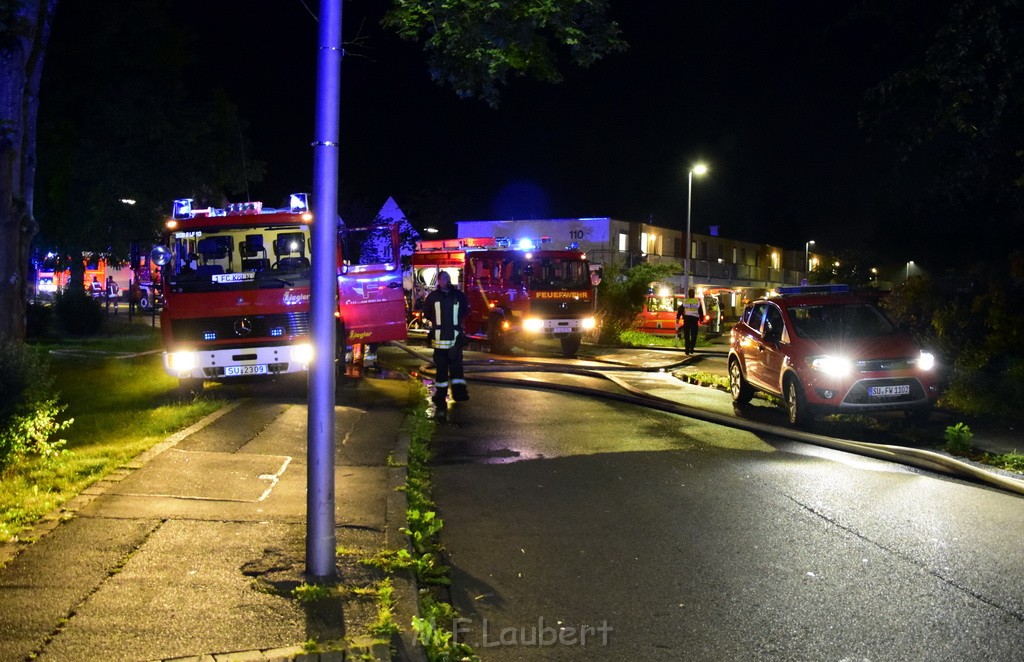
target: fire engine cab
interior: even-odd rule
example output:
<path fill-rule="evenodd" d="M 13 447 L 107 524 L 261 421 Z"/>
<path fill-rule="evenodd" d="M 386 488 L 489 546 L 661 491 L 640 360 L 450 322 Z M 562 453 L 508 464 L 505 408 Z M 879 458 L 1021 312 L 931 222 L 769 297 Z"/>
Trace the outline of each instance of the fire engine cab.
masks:
<path fill-rule="evenodd" d="M 235 203 L 224 209 L 194 209 L 191 199 L 176 200 L 162 242 L 151 250 L 152 261 L 162 269 L 163 307 L 161 314 L 165 371 L 178 379 L 182 392 L 198 391 L 204 380 L 221 380 L 249 376 L 273 376 L 307 371 L 312 355 L 310 340 L 310 227 L 315 221 L 309 209 L 307 193 L 291 194 L 288 208 L 270 209 L 257 202 Z M 406 339 L 405 306 L 401 286 L 397 229 L 393 224 L 351 229 L 339 224 L 337 245 L 331 249 L 336 255 L 338 303 L 338 346 L 334 351 L 343 366 L 347 347 Z"/>
<path fill-rule="evenodd" d="M 486 342 L 494 353 L 507 353 L 519 340 L 542 336 L 559 339 L 563 356 L 573 357 L 579 348 L 583 333 L 596 327 L 595 315 L 597 276 L 591 273 L 585 253 L 575 248 L 557 249 L 549 246 L 550 238 L 516 240 L 500 237 L 420 241 L 412 258 L 412 304 L 414 320 L 427 293 L 435 287 L 438 271 L 443 270 L 452 275 L 452 283 L 465 292 L 469 305 L 469 312 L 464 323 L 466 335 Z"/>

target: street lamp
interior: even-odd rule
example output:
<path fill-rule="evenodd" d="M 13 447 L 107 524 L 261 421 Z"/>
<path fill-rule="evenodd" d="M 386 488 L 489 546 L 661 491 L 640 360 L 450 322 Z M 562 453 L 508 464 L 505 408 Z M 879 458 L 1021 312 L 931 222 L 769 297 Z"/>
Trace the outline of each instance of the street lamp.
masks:
<path fill-rule="evenodd" d="M 708 169 L 705 164 L 697 163 L 688 171 L 688 197 L 686 234 L 684 252 L 683 296 L 688 296 L 689 274 L 690 269 L 691 223 L 692 195 L 692 184 L 694 175 L 701 176 L 707 173 Z"/>
<path fill-rule="evenodd" d="M 913 260 L 907 262 L 906 269 L 906 280 L 909 280 L 910 267 L 915 264 Z"/>
<path fill-rule="evenodd" d="M 810 240 L 805 243 L 805 272 L 810 272 L 809 253 L 809 246 L 816 243 L 814 240 Z"/>

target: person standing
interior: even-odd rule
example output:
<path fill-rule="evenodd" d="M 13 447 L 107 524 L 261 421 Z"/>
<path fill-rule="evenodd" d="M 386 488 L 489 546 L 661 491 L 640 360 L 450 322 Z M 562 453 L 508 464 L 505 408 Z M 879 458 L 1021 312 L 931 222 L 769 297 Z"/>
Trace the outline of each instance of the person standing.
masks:
<path fill-rule="evenodd" d="M 463 369 L 463 348 L 467 343 L 462 324 L 468 312 L 468 302 L 464 293 L 452 285 L 450 275 L 441 269 L 438 274 L 438 287 L 425 298 L 423 312 L 430 324 L 430 331 L 429 335 L 433 349 L 433 360 L 436 368 L 435 391 L 432 399 L 439 412 L 444 413 L 449 386 L 451 386 L 452 396 L 455 401 L 464 401 L 469 399 L 468 391 Z"/>
<path fill-rule="evenodd" d="M 677 338 L 681 330 L 684 342 L 685 353 L 689 356 L 693 353 L 697 339 L 699 322 L 705 316 L 703 302 L 696 297 L 694 288 L 690 288 L 686 297 L 680 304 L 676 312 Z M 680 319 L 683 323 L 680 328 Z"/>
<path fill-rule="evenodd" d="M 117 314 L 120 294 L 119 286 L 117 285 L 112 276 L 108 276 L 105 287 L 106 295 L 106 308 L 109 313 L 111 303 L 113 303 L 115 315 Z"/>

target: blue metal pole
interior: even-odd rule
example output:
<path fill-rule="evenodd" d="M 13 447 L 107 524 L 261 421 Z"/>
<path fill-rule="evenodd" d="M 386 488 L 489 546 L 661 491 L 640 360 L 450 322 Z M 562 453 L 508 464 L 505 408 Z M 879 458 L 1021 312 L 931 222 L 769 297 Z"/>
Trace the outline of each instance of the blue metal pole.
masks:
<path fill-rule="evenodd" d="M 335 394 L 335 358 L 336 334 L 334 311 L 336 306 L 337 286 L 336 266 L 340 83 L 342 51 L 342 0 L 323 0 L 320 5 L 318 67 L 315 127 L 313 193 L 311 300 L 311 333 L 314 351 L 309 374 L 308 429 L 306 575 L 317 578 L 330 578 L 336 574 L 335 491 L 335 423 L 334 416 Z"/>

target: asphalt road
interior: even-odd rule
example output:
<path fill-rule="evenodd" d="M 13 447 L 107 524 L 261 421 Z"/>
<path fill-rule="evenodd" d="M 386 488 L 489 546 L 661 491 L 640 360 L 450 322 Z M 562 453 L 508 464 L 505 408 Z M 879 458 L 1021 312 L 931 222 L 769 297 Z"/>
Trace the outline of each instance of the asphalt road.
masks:
<path fill-rule="evenodd" d="M 1021 497 L 876 460 L 765 437 L 627 405 L 532 389 L 471 384 L 471 400 L 455 407 L 436 433 L 435 494 L 445 526 L 442 536 L 454 570 L 452 598 L 466 620 L 453 625 L 485 660 L 563 659 L 686 660 L 1018 660 L 1024 647 L 1024 558 L 1020 543 L 1024 520 Z"/>

